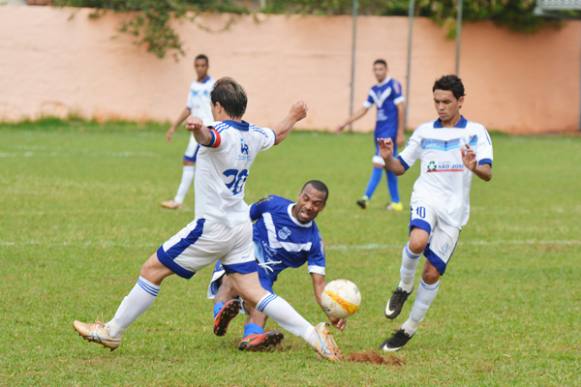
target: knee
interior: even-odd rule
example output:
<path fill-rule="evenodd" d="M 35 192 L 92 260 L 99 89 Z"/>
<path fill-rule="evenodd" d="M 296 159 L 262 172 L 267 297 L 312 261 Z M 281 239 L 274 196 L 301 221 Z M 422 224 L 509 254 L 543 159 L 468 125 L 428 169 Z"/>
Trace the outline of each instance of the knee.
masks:
<path fill-rule="evenodd" d="M 430 285 L 436 283 L 440 278 L 440 274 L 435 267 L 428 262 L 427 261 L 422 274 L 422 279 L 425 283 Z"/>
<path fill-rule="evenodd" d="M 161 263 L 158 259 L 155 253 L 148 258 L 148 259 L 142 266 L 140 272 L 140 276 L 157 285 L 159 285 L 168 274 L 169 270 L 164 266 Z"/>
<path fill-rule="evenodd" d="M 427 245 L 427 240 L 419 239 L 411 239 L 409 242 L 409 248 L 411 252 L 417 254 L 421 254 L 425 249 Z"/>

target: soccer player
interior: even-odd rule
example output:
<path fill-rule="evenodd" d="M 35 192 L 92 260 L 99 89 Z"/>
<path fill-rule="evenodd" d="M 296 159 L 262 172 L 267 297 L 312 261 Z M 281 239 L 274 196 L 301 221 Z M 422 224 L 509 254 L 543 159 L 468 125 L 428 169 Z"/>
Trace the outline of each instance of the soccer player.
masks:
<path fill-rule="evenodd" d="M 242 120 L 247 104 L 247 97 L 243 88 L 231 78 L 223 78 L 217 81 L 211 93 L 212 112 L 217 121 L 207 128 L 199 118 L 190 117 L 186 126 L 194 135 L 201 147 L 198 156 L 195 178 L 195 209 L 196 219 L 160 246 L 156 253 L 152 254 L 144 264 L 136 284 L 119 306 L 113 318 L 105 324 L 98 322 L 92 323 L 74 322 L 74 328 L 85 340 L 98 343 L 113 350 L 120 346 L 123 333 L 132 323 L 152 305 L 165 278 L 174 274 L 187 279 L 203 268 L 221 259 L 225 270 L 233 285 L 246 302 L 276 321 L 285 329 L 307 341 L 321 356 L 330 360 L 338 360 L 341 355 L 326 325 L 321 323 L 314 327 L 295 311 L 284 299 L 263 289 L 260 285 L 252 240 L 252 227 L 248 206 L 244 201 L 244 190 L 249 171 L 258 153 L 284 141 L 296 123 L 306 116 L 307 108 L 303 102 L 294 103 L 285 118 L 271 130 L 257 127 Z"/>
<path fill-rule="evenodd" d="M 344 128 L 365 115 L 374 104 L 377 109 L 377 115 L 374 133 L 375 154 L 372 158 L 373 170 L 363 197 L 356 202 L 360 208 L 366 209 L 369 201 L 372 197 L 376 188 L 380 182 L 382 177 L 384 162 L 379 153 L 377 138 L 391 138 L 394 144 L 393 148 L 394 156 L 397 152 L 397 147 L 404 143 L 404 121 L 405 101 L 400 83 L 388 76 L 388 65 L 384 59 L 377 59 L 373 64 L 373 71 L 378 83 L 372 87 L 367 98 L 362 107 L 344 122 L 336 128 L 340 133 Z M 399 195 L 397 177 L 392 171 L 386 170 L 388 190 L 391 198 L 391 203 L 387 205 L 387 210 L 394 211 L 402 211 L 403 207 Z"/>
<path fill-rule="evenodd" d="M 203 54 L 198 54 L 194 60 L 194 67 L 198 78 L 191 83 L 186 106 L 172 125 L 171 125 L 166 134 L 167 141 L 171 142 L 174 134 L 179 126 L 191 115 L 199 118 L 203 121 L 204 125 L 209 125 L 213 120 L 210 97 L 211 92 L 215 82 L 214 78 L 208 75 L 209 63 L 209 58 Z M 183 168 L 181 181 L 174 199 L 162 202 L 161 207 L 169 209 L 177 209 L 181 207 L 194 179 L 196 158 L 198 153 L 199 147 L 193 135 L 190 135 L 188 144 L 183 159 Z"/>
<path fill-rule="evenodd" d="M 253 228 L 254 249 L 259 268 L 258 272 L 261 286 L 273 294 L 273 285 L 284 270 L 288 268 L 297 268 L 308 262 L 308 271 L 311 276 L 315 299 L 321 306 L 321 296 L 325 286 L 325 271 L 326 263 L 324 249 L 315 218 L 325 207 L 329 193 L 327 186 L 319 180 L 311 180 L 305 183 L 296 202 L 278 196 L 272 195 L 253 204 L 250 209 L 250 219 L 255 222 Z M 209 298 L 214 298 L 214 333 L 219 336 L 225 335 L 229 322 L 239 313 L 241 303 L 229 277 L 225 276 L 224 266 L 218 260 L 208 291 Z M 245 306 L 248 316 L 244 329 L 243 338 L 239 345 L 239 350 L 257 351 L 267 349 L 279 344 L 283 337 L 282 333 L 275 331 L 264 332 L 267 316 L 250 306 Z M 342 331 L 346 321 L 329 317 L 330 321 Z"/>
<path fill-rule="evenodd" d="M 438 119 L 421 125 L 415 130 L 406 147 L 397 158 L 393 156 L 393 139 L 379 139 L 381 156 L 385 162 L 385 168 L 399 175 L 405 173 L 417 160 L 421 160 L 420 175 L 414 184 L 410 205 L 411 216 L 409 241 L 403 248 L 399 284 L 386 305 L 385 314 L 387 318 L 394 319 L 399 315 L 406 300 L 413 290 L 414 276 L 420 255 L 424 255 L 426 260 L 415 300 L 408 318 L 401 327 L 380 346 L 385 351 L 397 351 L 412 338 L 436 296 L 440 285 L 440 277 L 444 274 L 455 249 L 462 227 L 468 223 L 470 205 L 469 201 L 472 175 L 489 182 L 492 177 L 493 150 L 491 140 L 484 126 L 478 123 L 469 121 L 460 114 L 465 95 L 463 82 L 456 75 L 445 75 L 433 84 L 433 96 Z"/>

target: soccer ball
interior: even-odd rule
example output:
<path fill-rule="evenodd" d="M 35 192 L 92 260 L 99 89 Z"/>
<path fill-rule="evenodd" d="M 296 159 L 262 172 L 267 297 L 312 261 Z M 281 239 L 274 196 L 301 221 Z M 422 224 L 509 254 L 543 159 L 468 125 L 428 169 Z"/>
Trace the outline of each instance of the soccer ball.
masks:
<path fill-rule="evenodd" d="M 329 317 L 342 319 L 352 315 L 358 311 L 361 303 L 361 295 L 359 289 L 353 282 L 343 279 L 338 279 L 328 283 L 325 287 L 321 297 L 321 303 L 325 311 Z"/>

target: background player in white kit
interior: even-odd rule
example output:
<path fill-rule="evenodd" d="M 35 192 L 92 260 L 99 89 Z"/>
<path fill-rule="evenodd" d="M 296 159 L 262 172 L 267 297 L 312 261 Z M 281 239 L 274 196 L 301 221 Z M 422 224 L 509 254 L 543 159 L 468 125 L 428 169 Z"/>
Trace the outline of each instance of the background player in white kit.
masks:
<path fill-rule="evenodd" d="M 123 331 L 151 306 L 157 295 L 163 280 L 173 274 L 190 279 L 196 272 L 220 259 L 233 286 L 244 299 L 292 333 L 303 338 L 323 357 L 332 360 L 338 360 L 341 355 L 325 324 L 321 323 L 314 327 L 301 316 L 283 299 L 263 289 L 259 283 L 252 239 L 252 225 L 249 215 L 249 207 L 244 201 L 244 189 L 250 168 L 258 153 L 282 142 L 288 135 L 295 124 L 306 116 L 307 108 L 303 102 L 294 103 L 286 117 L 273 130 L 259 128 L 241 120 L 247 105 L 247 98 L 244 89 L 231 78 L 223 78 L 217 81 L 211 95 L 213 115 L 218 121 L 206 128 L 199 118 L 192 117 L 188 119 L 187 128 L 193 132 L 198 143 L 203 145 L 199 151 L 195 181 L 195 209 L 196 219 L 164 243 L 144 264 L 138 282 L 120 305 L 113 319 L 105 324 L 99 322 L 91 323 L 73 322 L 74 329 L 86 340 L 98 343 L 113 350 L 120 345 Z"/>
<path fill-rule="evenodd" d="M 190 115 L 201 119 L 205 125 L 209 125 L 213 120 L 211 105 L 210 94 L 213 88 L 215 82 L 214 78 L 208 75 L 209 63 L 209 58 L 203 54 L 198 54 L 194 60 L 194 67 L 196 72 L 197 78 L 191 83 L 186 105 L 174 123 L 171 125 L 166 134 L 167 141 L 171 142 L 173 135 L 178 128 Z M 189 137 L 189 142 L 183 158 L 183 168 L 181 181 L 176 194 L 173 200 L 168 200 L 161 203 L 162 208 L 175 209 L 181 207 L 194 179 L 195 165 L 199 147 L 192 133 Z"/>
<path fill-rule="evenodd" d="M 426 260 L 417 294 L 409 317 L 395 333 L 380 346 L 385 351 L 396 351 L 405 345 L 415 333 L 436 296 L 440 283 L 440 278 L 444 273 L 458 241 L 460 230 L 468 222 L 471 179 L 473 174 L 485 181 L 491 181 L 493 153 L 491 140 L 484 126 L 467 120 L 459 114 L 465 96 L 463 82 L 456 75 L 446 75 L 437 80 L 433 87 L 433 98 L 439 119 L 421 125 L 415 130 L 406 147 L 397 158 L 393 156 L 393 141 L 389 139 L 379 139 L 381 155 L 385 161 L 385 168 L 401 176 L 417 160 L 421 160 L 421 172 L 413 187 L 410 208 L 411 213 L 409 241 L 403 249 L 399 284 L 386 305 L 385 316 L 392 320 L 399 315 L 406 300 L 413 290 L 414 276 L 419 257 L 423 253 Z"/>

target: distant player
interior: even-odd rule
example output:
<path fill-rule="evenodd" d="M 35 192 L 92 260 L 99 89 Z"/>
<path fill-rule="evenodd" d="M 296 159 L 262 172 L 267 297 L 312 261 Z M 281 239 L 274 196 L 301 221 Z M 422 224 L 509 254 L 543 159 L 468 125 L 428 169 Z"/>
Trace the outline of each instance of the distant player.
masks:
<path fill-rule="evenodd" d="M 209 125 L 213 120 L 211 106 L 210 94 L 214 85 L 215 81 L 208 73 L 209 65 L 209 59 L 205 54 L 200 54 L 195 57 L 194 66 L 196 72 L 197 78 L 191 83 L 186 105 L 174 123 L 171 125 L 166 134 L 167 141 L 171 142 L 174 134 L 181 125 L 190 115 L 201 119 L 204 125 Z M 198 153 L 199 147 L 193 135 L 190 135 L 188 144 L 183 159 L 183 168 L 181 181 L 174 199 L 162 202 L 161 206 L 168 209 L 177 209 L 181 207 L 194 179 L 196 158 Z"/>
<path fill-rule="evenodd" d="M 315 299 L 320 306 L 321 296 L 325 286 L 325 277 L 326 261 L 323 245 L 315 219 L 324 208 L 327 201 L 329 192 L 327 187 L 322 181 L 312 180 L 305 183 L 296 202 L 278 196 L 272 195 L 253 204 L 250 209 L 250 217 L 254 223 L 253 229 L 254 249 L 259 268 L 258 273 L 262 287 L 272 293 L 274 284 L 285 269 L 301 267 L 307 262 L 312 281 Z M 238 313 L 241 307 L 238 295 L 224 269 L 223 265 L 218 260 L 208 291 L 209 298 L 214 298 L 214 334 L 223 337 L 230 322 Z M 284 336 L 277 331 L 264 332 L 267 316 L 250 306 L 245 306 L 248 316 L 244 329 L 243 338 L 239 345 L 240 350 L 256 351 L 268 349 L 279 344 Z M 329 318 L 332 323 L 342 330 L 346 324 L 344 320 Z"/>
<path fill-rule="evenodd" d="M 433 86 L 433 98 L 439 119 L 421 125 L 415 130 L 406 147 L 396 159 L 393 155 L 393 139 L 381 139 L 379 145 L 386 169 L 401 175 L 417 161 L 421 160 L 420 175 L 414 184 L 410 207 L 411 214 L 409 241 L 403 249 L 399 285 L 387 303 L 385 313 L 387 318 L 394 319 L 399 315 L 406 300 L 413 290 L 414 276 L 420 255 L 424 254 L 426 260 L 417 294 L 408 319 L 381 347 L 385 351 L 397 351 L 412 338 L 436 296 L 443 275 L 456 247 L 462 227 L 467 224 L 470 206 L 469 202 L 472 174 L 485 181 L 490 181 L 492 177 L 493 150 L 491 140 L 484 125 L 466 120 L 460 113 L 465 96 L 463 82 L 456 75 L 446 75 L 437 80 Z"/>
<path fill-rule="evenodd" d="M 98 343 L 113 350 L 120 346 L 123 333 L 134 321 L 150 307 L 157 296 L 163 279 L 173 274 L 188 279 L 201 269 L 221 259 L 226 273 L 234 286 L 248 303 L 277 322 L 284 328 L 308 342 L 321 356 L 330 360 L 339 360 L 340 353 L 325 324 L 321 323 L 314 327 L 295 311 L 284 299 L 263 289 L 260 285 L 252 240 L 252 224 L 248 215 L 249 207 L 244 201 L 244 190 L 249 171 L 258 153 L 282 142 L 288 135 L 295 124 L 306 116 L 307 106 L 302 102 L 295 103 L 285 118 L 271 130 L 254 126 L 242 120 L 247 104 L 247 98 L 244 89 L 232 78 L 223 78 L 217 81 L 211 95 L 213 116 L 218 120 L 207 128 L 199 118 L 190 117 L 186 125 L 201 146 L 197 159 L 198 170 L 195 176 L 195 209 L 196 219 L 160 246 L 156 253 L 152 254 L 142 267 L 139 279 L 128 295 L 124 298 L 112 320 L 105 324 L 99 322 L 91 323 L 74 322 L 74 327 L 81 336 L 89 341 Z"/>
<path fill-rule="evenodd" d="M 357 205 L 363 209 L 367 208 L 368 203 L 371 199 L 376 188 L 381 180 L 384 164 L 383 160 L 379 155 L 377 138 L 390 138 L 394 144 L 393 151 L 397 155 L 397 147 L 404 143 L 404 121 L 405 101 L 400 83 L 388 76 L 388 65 L 384 59 L 377 59 L 373 65 L 373 71 L 378 83 L 372 87 L 367 98 L 362 107 L 337 128 L 338 132 L 342 131 L 345 127 L 364 116 L 373 105 L 377 108 L 377 117 L 374 132 L 375 153 L 372 158 L 373 170 L 365 192 L 362 198 L 357 201 Z M 399 197 L 397 177 L 392 171 L 386 171 L 388 189 L 392 202 L 387 206 L 387 210 L 396 211 L 403 211 L 403 206 Z"/>

